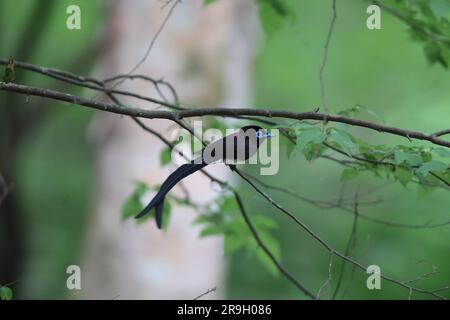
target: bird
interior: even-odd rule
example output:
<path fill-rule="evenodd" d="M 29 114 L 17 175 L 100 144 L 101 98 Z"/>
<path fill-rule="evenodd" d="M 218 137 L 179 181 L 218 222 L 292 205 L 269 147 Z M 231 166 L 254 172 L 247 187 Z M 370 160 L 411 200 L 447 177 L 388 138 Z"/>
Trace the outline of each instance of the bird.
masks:
<path fill-rule="evenodd" d="M 223 160 L 225 164 L 234 163 L 247 160 L 255 154 L 264 140 L 273 136 L 271 133 L 266 133 L 264 129 L 256 125 L 249 125 L 241 127 L 239 131 L 226 136 L 221 139 L 208 144 L 202 151 L 199 157 L 179 167 L 165 179 L 158 192 L 143 210 L 134 217 L 137 219 L 143 217 L 154 208 L 156 224 L 160 230 L 162 227 L 162 221 L 164 204 L 165 198 L 169 191 L 179 182 L 183 179 L 208 165 Z"/>

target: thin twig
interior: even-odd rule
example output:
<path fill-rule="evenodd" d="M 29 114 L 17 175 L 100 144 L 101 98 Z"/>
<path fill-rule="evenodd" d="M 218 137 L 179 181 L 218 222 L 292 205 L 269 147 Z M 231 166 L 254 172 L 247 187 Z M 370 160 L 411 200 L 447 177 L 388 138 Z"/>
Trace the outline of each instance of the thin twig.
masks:
<path fill-rule="evenodd" d="M 336 8 L 336 0 L 332 0 L 332 17 L 328 32 L 324 46 L 324 51 L 323 60 L 320 68 L 319 75 L 320 85 L 321 97 L 324 110 L 324 113 L 327 114 L 329 113 L 329 109 L 327 103 L 325 90 L 324 77 L 324 72 L 328 59 L 328 54 L 329 46 L 334 29 L 335 23 L 337 17 Z"/>
<path fill-rule="evenodd" d="M 285 269 L 278 261 L 272 253 L 263 242 L 260 237 L 247 214 L 243 204 L 241 198 L 238 193 L 234 190 L 234 195 L 237 203 L 239 207 L 241 213 L 248 227 L 258 244 L 265 253 L 270 259 L 282 275 L 283 275 L 287 278 L 300 290 L 308 297 L 313 299 L 316 297 L 308 290 Z"/>
<path fill-rule="evenodd" d="M 211 293 L 216 291 L 216 287 L 214 287 L 207 290 L 207 291 L 194 298 L 193 300 L 198 300 L 203 297 Z"/>
<path fill-rule="evenodd" d="M 325 241 L 318 235 L 307 225 L 301 221 L 292 213 L 273 200 L 269 195 L 260 189 L 250 180 L 243 175 L 239 171 L 235 171 L 242 179 L 252 186 L 255 191 L 259 194 L 269 203 L 288 217 L 298 226 L 302 229 L 314 239 L 321 245 L 329 252 L 333 252 L 335 255 L 348 262 L 360 269 L 366 271 L 366 267 L 360 263 L 343 254 L 336 250 L 329 244 Z M 406 289 L 421 293 L 427 294 L 440 299 L 444 299 L 446 298 L 430 290 L 423 289 L 411 286 L 402 281 L 395 279 L 385 275 L 381 274 L 381 278 L 385 279 L 385 280 L 398 285 Z"/>
<path fill-rule="evenodd" d="M 169 4 L 171 2 L 174 2 L 173 3 L 163 21 L 152 38 L 148 47 L 144 55 L 139 61 L 127 74 L 127 77 L 131 75 L 146 61 L 150 54 L 153 48 L 156 41 L 166 25 L 173 12 L 178 4 L 181 3 L 181 0 L 171 0 L 165 4 Z M 113 88 L 122 83 L 128 78 L 124 77 L 119 80 L 119 81 L 115 83 L 112 87 Z"/>
<path fill-rule="evenodd" d="M 321 298 L 320 297 L 322 290 L 329 286 L 331 282 L 332 278 L 332 268 L 334 252 L 331 251 L 329 254 L 328 269 L 328 276 L 326 280 L 319 289 L 317 293 L 316 298 L 317 300 Z"/>
<path fill-rule="evenodd" d="M 443 136 L 449 134 L 450 134 L 450 129 L 446 129 L 444 130 L 443 130 L 433 133 L 432 136 L 438 137 Z"/>
<path fill-rule="evenodd" d="M 346 206 L 354 206 L 355 203 L 343 198 L 342 203 L 338 204 L 332 200 L 318 200 L 305 197 L 286 188 L 270 185 L 255 177 L 246 172 L 241 171 L 241 174 L 265 188 L 268 189 L 284 193 L 299 200 L 312 205 L 320 209 L 340 209 L 345 212 L 354 215 L 354 209 Z M 389 227 L 409 229 L 430 229 L 442 227 L 450 225 L 450 220 L 440 223 L 435 223 L 427 222 L 423 224 L 407 224 L 385 220 L 359 213 L 358 216 L 362 219 Z M 359 201 L 359 205 L 372 205 L 380 203 L 383 199 L 378 199 L 370 201 Z"/>
<path fill-rule="evenodd" d="M 356 245 L 356 240 L 357 226 L 359 214 L 359 187 L 355 194 L 354 211 L 354 215 L 353 222 L 349 239 L 345 250 L 344 255 L 350 257 L 353 249 Z M 340 272 L 338 278 L 337 284 L 334 292 L 332 296 L 333 301 L 334 300 L 340 288 L 345 271 L 345 267 L 346 263 L 345 261 L 342 261 Z"/>

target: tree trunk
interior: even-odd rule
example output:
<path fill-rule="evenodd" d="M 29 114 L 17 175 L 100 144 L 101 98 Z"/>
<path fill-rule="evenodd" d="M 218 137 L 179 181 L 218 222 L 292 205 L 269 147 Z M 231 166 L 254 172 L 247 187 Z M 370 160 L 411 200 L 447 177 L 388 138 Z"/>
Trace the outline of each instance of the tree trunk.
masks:
<path fill-rule="evenodd" d="M 161 299 L 192 299 L 211 288 L 217 287 L 216 291 L 209 294 L 207 298 L 219 298 L 225 295 L 223 288 L 224 262 L 221 238 L 198 238 L 199 228 L 191 224 L 197 214 L 187 207 L 172 207 L 168 232 L 162 232 L 156 228 L 153 220 L 138 226 L 132 218 L 121 222 L 121 209 L 125 199 L 133 192 L 135 181 L 144 181 L 150 186 L 162 183 L 175 166 L 160 168 L 159 155 L 164 146 L 158 139 L 140 128 L 129 118 L 98 112 L 93 123 L 90 135 L 95 146 L 95 181 L 92 210 L 88 223 L 84 258 L 82 266 L 82 298 Z M 181 100 L 192 104 L 209 106 L 222 104 L 242 106 L 249 102 L 249 93 L 253 42 L 258 31 L 253 1 L 219 1 L 207 7 L 203 7 L 203 0 L 179 2 L 161 33 L 147 59 L 136 72 L 157 78 L 163 78 L 174 85 Z M 105 53 L 99 73 L 104 77 L 127 73 L 142 58 L 152 39 L 170 9 L 173 2 L 162 9 L 162 2 L 134 0 L 116 2 L 109 8 L 108 35 L 111 50 Z M 196 202 L 204 202 L 212 199 L 215 195 L 208 179 L 199 173 L 186 179 L 184 184 L 189 190 L 191 198 Z M 129 80 L 122 84 L 121 88 L 152 96 L 158 95 L 147 81 Z M 145 124 L 167 136 L 174 123 L 162 120 L 148 120 Z M 122 98 L 122 102 L 143 108 L 152 108 L 156 106 L 136 100 Z M 214 166 L 214 174 L 227 179 L 229 172 L 225 166 Z"/>

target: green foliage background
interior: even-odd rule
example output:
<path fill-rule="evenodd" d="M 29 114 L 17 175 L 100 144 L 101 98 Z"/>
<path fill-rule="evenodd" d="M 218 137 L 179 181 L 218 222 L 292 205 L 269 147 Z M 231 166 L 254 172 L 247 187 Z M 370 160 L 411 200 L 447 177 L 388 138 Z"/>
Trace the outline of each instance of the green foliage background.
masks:
<path fill-rule="evenodd" d="M 450 116 L 450 79 L 448 71 L 436 64 L 432 65 L 425 59 L 421 43 L 412 41 L 407 25 L 382 12 L 382 30 L 371 31 L 366 28 L 366 2 L 338 1 L 336 25 L 331 42 L 328 62 L 325 72 L 325 82 L 328 101 L 334 113 L 359 103 L 374 110 L 387 124 L 429 132 L 448 127 Z M 312 106 L 321 106 L 319 82 L 319 70 L 323 57 L 323 47 L 331 16 L 331 1 L 287 1 L 287 6 L 292 10 L 294 18 L 285 22 L 281 28 L 267 38 L 262 48 L 255 70 L 256 106 L 310 111 Z M 360 220 L 358 227 L 358 241 L 353 256 L 365 265 L 379 264 L 383 272 L 399 279 L 413 279 L 437 267 L 441 272 L 416 284 L 431 288 L 450 281 L 450 262 L 448 258 L 450 232 L 448 227 L 425 230 L 409 230 L 387 227 Z M 380 205 L 360 209 L 362 213 L 392 221 L 414 224 L 421 224 L 431 221 L 447 221 L 450 211 L 450 198 L 447 191 L 437 190 L 425 196 L 415 184 L 404 188 L 398 184 L 382 188 L 380 195 L 388 200 Z M 281 242 L 283 261 L 308 287 L 318 289 L 326 279 L 328 266 L 328 253 L 285 218 L 277 217 L 279 228 L 275 235 Z M 270 183 L 287 186 L 303 195 L 314 198 L 339 197 L 341 166 L 322 159 L 309 163 L 301 154 L 289 159 L 281 159 L 282 167 L 277 175 L 266 180 Z M 231 258 L 229 281 L 230 298 L 299 298 L 295 287 L 279 278 L 275 279 L 255 264 L 255 259 L 247 259 L 244 251 Z M 350 234 L 353 216 L 334 210 L 321 211 L 282 194 L 277 194 L 275 199 L 293 211 L 337 249 L 344 251 Z M 382 290 L 369 291 L 365 286 L 366 275 L 357 270 L 345 297 L 366 299 L 407 298 L 408 292 L 382 281 Z M 375 144 L 383 144 L 392 147 L 398 144 L 420 145 L 403 139 L 358 129 L 351 131 L 358 137 Z M 381 180 L 370 174 L 365 174 L 347 183 L 349 195 L 356 185 L 366 188 L 382 184 Z M 274 209 L 260 201 L 252 192 L 247 192 L 248 197 L 254 197 L 253 212 L 274 216 Z M 450 7 L 441 1 L 432 1 L 440 14 L 449 18 Z M 336 284 L 340 263 L 335 258 L 332 279 L 333 289 Z M 338 297 L 343 293 L 350 278 L 351 267 L 347 266 L 344 284 Z M 366 119 L 376 122 L 380 120 L 366 114 Z M 322 297 L 329 297 L 329 291 L 325 290 Z"/>
<path fill-rule="evenodd" d="M 20 198 L 21 208 L 25 213 L 25 233 L 26 248 L 23 275 L 12 287 L 15 293 L 15 298 L 67 298 L 68 291 L 65 285 L 67 276 L 66 267 L 79 261 L 80 251 L 84 233 L 84 222 L 90 198 L 92 169 L 90 156 L 91 152 L 86 140 L 86 131 L 93 112 L 76 108 L 68 108 L 60 103 L 46 101 L 41 107 L 43 116 L 30 128 L 20 144 L 17 157 L 9 159 L 15 162 L 14 185 L 14 193 Z M 77 2 L 83 12 L 82 28 L 79 32 L 69 31 L 66 27 L 66 8 L 74 1 L 53 1 L 50 11 L 39 11 L 41 18 L 39 23 L 44 25 L 41 39 L 32 50 L 29 62 L 45 66 L 66 69 L 78 73 L 87 73 L 96 61 L 88 49 L 93 46 L 103 19 L 102 4 L 98 1 L 81 0 Z M 16 52 L 19 40 L 25 37 L 34 38 L 36 34 L 24 32 L 24 28 L 36 8 L 43 7 L 41 1 L 18 0 L 14 1 L 0 0 L 0 57 L 15 56 L 18 60 L 25 52 Z M 23 114 L 31 113 L 35 103 L 39 103 L 38 99 L 22 96 L 14 106 L 7 106 L 1 99 L 0 108 L 1 126 L 9 126 L 6 120 L 7 108 L 23 109 Z M 16 70 L 16 78 L 21 76 L 21 81 L 36 86 L 50 86 L 58 88 L 58 84 L 54 81 L 28 73 Z M 1 151 L 7 142 L 1 139 Z M 81 94 L 80 90 L 71 89 L 74 94 Z"/>

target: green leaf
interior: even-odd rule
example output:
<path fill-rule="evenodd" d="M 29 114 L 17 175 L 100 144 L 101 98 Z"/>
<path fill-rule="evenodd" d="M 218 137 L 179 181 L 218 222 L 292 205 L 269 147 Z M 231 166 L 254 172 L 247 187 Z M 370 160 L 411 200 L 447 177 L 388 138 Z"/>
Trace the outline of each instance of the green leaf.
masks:
<path fill-rule="evenodd" d="M 144 207 L 143 206 L 141 202 L 141 198 L 148 190 L 148 188 L 146 184 L 142 182 L 138 182 L 136 185 L 135 189 L 133 192 L 124 203 L 122 207 L 122 219 L 124 220 L 130 217 L 133 217 L 141 211 L 142 211 Z"/>
<path fill-rule="evenodd" d="M 171 204 L 170 202 L 166 200 L 164 203 L 162 219 L 162 229 L 163 231 L 167 231 L 169 222 L 169 218 L 171 210 Z M 141 218 L 140 220 L 139 218 L 138 223 L 142 223 Z"/>
<path fill-rule="evenodd" d="M 292 17 L 292 10 L 287 10 L 284 0 L 258 0 L 257 2 L 259 10 L 260 21 L 264 31 L 268 36 L 271 36 L 282 28 L 288 17 L 290 14 Z"/>
<path fill-rule="evenodd" d="M 295 147 L 301 151 L 303 151 L 307 145 L 311 143 L 316 144 L 318 144 L 322 142 L 322 132 L 320 128 L 316 127 L 311 127 L 311 128 L 304 130 L 297 130 L 296 135 L 297 133 L 297 147 Z"/>
<path fill-rule="evenodd" d="M 360 104 L 359 106 L 358 104 L 353 106 L 342 110 L 338 112 L 338 114 L 344 116 L 349 117 L 353 117 L 357 116 L 360 110 Z"/>
<path fill-rule="evenodd" d="M 281 251 L 280 246 L 278 241 L 268 233 L 259 231 L 259 235 L 261 240 L 264 244 L 278 261 L 282 260 L 281 259 Z M 271 259 L 267 254 L 261 247 L 257 246 L 255 253 L 257 258 L 268 271 L 275 276 L 279 275 L 279 271 Z"/>
<path fill-rule="evenodd" d="M 200 238 L 216 235 L 222 234 L 224 231 L 223 229 L 218 226 L 214 225 L 207 227 L 200 232 Z"/>
<path fill-rule="evenodd" d="M 169 194 L 168 197 L 176 203 L 174 204 L 185 206 L 193 206 L 189 199 L 176 197 Z"/>
<path fill-rule="evenodd" d="M 267 230 L 272 229 L 276 229 L 278 226 L 274 220 L 270 218 L 264 216 L 258 215 L 260 216 L 255 216 L 253 219 L 253 223 L 257 229 Z"/>
<path fill-rule="evenodd" d="M 231 232 L 226 232 L 224 235 L 224 251 L 225 255 L 229 255 L 235 252 L 242 247 L 245 243 L 245 237 L 243 237 Z"/>
<path fill-rule="evenodd" d="M 356 143 L 357 143 L 360 155 L 361 157 L 362 155 L 365 159 L 374 160 L 380 160 L 382 159 L 386 161 L 389 161 L 388 156 L 391 152 L 391 150 L 385 146 L 381 145 L 373 145 L 369 144 L 364 141 L 357 139 L 355 139 Z"/>
<path fill-rule="evenodd" d="M 422 162 L 427 162 L 431 161 L 433 156 L 430 148 L 420 148 L 420 155 L 422 159 Z"/>
<path fill-rule="evenodd" d="M 450 157 L 450 149 L 439 147 L 433 147 L 432 150 L 436 152 L 439 156 L 444 157 Z"/>
<path fill-rule="evenodd" d="M 423 161 L 422 160 L 421 156 L 419 154 L 411 153 L 407 153 L 402 151 L 398 149 L 395 149 L 394 154 L 394 160 L 395 164 L 399 165 L 405 163 L 408 165 L 412 166 L 416 166 L 421 165 Z"/>
<path fill-rule="evenodd" d="M 211 216 L 206 214 L 202 214 L 198 216 L 197 217 L 193 223 L 198 225 L 205 224 L 211 222 Z"/>
<path fill-rule="evenodd" d="M 432 161 L 424 163 L 420 168 L 418 168 L 415 173 L 424 177 L 430 172 L 435 172 L 442 173 L 446 171 L 447 169 L 447 164 L 444 163 L 439 161 Z"/>
<path fill-rule="evenodd" d="M 342 171 L 340 180 L 343 182 L 351 180 L 358 176 L 358 170 L 355 168 L 347 168 Z"/>
<path fill-rule="evenodd" d="M 342 129 L 331 128 L 329 137 L 329 141 L 338 145 L 342 151 L 346 153 L 347 155 L 351 156 L 359 152 L 359 149 L 357 145 L 354 141 L 352 136 L 348 133 L 346 131 L 340 130 Z"/>
<path fill-rule="evenodd" d="M 428 61 L 432 64 L 436 63 L 440 63 L 444 68 L 448 68 L 448 61 L 446 60 L 445 53 L 445 49 L 438 43 L 431 42 L 427 42 L 424 46 L 424 51 Z"/>
<path fill-rule="evenodd" d="M 0 300 L 12 300 L 13 298 L 13 292 L 9 287 L 3 286 L 1 287 L 0 288 Z"/>
<path fill-rule="evenodd" d="M 236 212 L 237 206 L 235 199 L 231 196 L 228 196 L 222 199 L 222 203 L 220 205 L 220 212 L 222 213 L 226 213 L 228 214 Z"/>
<path fill-rule="evenodd" d="M 412 181 L 412 179 L 413 175 L 411 171 L 403 167 L 398 166 L 395 171 L 394 174 L 395 176 L 404 187 L 406 187 L 408 183 Z"/>
<path fill-rule="evenodd" d="M 163 166 L 164 166 L 170 163 L 171 161 L 171 149 L 167 147 L 162 150 L 160 154 L 160 165 Z"/>
<path fill-rule="evenodd" d="M 292 141 L 285 136 L 284 135 L 280 135 L 280 145 L 285 147 L 286 149 L 287 158 L 290 159 L 296 146 L 296 139 L 295 132 L 294 130 L 290 130 L 286 133 L 294 140 Z"/>

